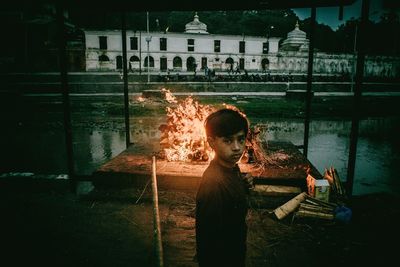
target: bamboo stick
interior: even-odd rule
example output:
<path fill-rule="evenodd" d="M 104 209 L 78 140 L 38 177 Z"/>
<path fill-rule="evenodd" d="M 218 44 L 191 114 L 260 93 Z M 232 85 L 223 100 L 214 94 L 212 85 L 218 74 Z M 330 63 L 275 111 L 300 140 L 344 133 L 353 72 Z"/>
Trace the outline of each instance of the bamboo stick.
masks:
<path fill-rule="evenodd" d="M 301 202 L 305 200 L 307 195 L 306 192 L 303 192 L 299 194 L 298 195 L 279 207 L 274 210 L 274 213 L 275 215 L 279 220 L 282 219 L 292 212 L 299 206 Z"/>
<path fill-rule="evenodd" d="M 161 234 L 160 217 L 159 215 L 158 198 L 157 180 L 156 175 L 156 157 L 152 155 L 152 181 L 153 203 L 153 222 L 155 246 L 155 251 L 159 267 L 163 267 L 164 266 L 163 261 L 163 252 Z"/>

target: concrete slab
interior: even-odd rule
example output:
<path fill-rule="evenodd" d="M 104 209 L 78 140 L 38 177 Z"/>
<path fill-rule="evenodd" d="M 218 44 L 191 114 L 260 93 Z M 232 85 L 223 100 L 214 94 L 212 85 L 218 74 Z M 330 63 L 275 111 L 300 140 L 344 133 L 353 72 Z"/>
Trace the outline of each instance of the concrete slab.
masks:
<path fill-rule="evenodd" d="M 314 177 L 319 178 L 322 176 L 311 163 L 304 156 L 295 145 L 289 142 L 269 142 L 264 145 L 267 162 L 263 163 L 263 168 L 257 165 L 249 163 L 238 163 L 242 172 L 250 173 L 253 175 L 255 184 L 261 184 L 281 186 L 295 186 L 305 190 L 306 184 L 307 169 L 309 168 Z M 151 149 L 144 147 L 132 146 L 127 149 L 95 171 L 93 177 L 95 186 L 143 186 L 150 180 L 151 174 L 151 157 L 153 153 Z M 157 175 L 158 185 L 160 189 L 190 190 L 196 190 L 200 181 L 202 175 L 209 162 L 170 162 L 164 159 L 157 159 Z"/>

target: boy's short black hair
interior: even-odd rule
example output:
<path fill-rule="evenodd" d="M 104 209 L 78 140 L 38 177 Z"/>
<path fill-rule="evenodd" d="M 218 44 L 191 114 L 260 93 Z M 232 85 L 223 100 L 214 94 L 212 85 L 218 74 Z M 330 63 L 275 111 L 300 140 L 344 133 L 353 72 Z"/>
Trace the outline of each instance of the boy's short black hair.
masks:
<path fill-rule="evenodd" d="M 244 130 L 246 137 L 248 133 L 249 125 L 247 118 L 240 112 L 232 109 L 225 108 L 217 111 L 211 114 L 206 118 L 205 123 L 205 128 L 207 136 L 216 137 L 226 137 L 237 133 L 242 130 Z"/>

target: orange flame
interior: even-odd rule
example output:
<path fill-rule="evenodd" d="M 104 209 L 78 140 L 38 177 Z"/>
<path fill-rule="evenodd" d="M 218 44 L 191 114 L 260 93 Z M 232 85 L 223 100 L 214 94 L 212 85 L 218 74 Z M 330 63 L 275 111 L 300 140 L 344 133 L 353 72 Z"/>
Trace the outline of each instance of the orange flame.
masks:
<path fill-rule="evenodd" d="M 175 103 L 179 102 L 177 101 L 175 96 L 173 96 L 173 95 L 170 91 L 170 90 L 163 88 L 160 90 L 165 94 L 165 98 L 168 103 Z"/>
<path fill-rule="evenodd" d="M 208 161 L 214 157 L 214 153 L 207 143 L 207 138 L 204 126 L 204 122 L 208 115 L 217 110 L 209 105 L 201 105 L 190 96 L 179 103 L 176 98 L 168 89 L 161 89 L 165 94 L 166 101 L 170 103 L 177 104 L 172 107 L 166 107 L 167 117 L 167 123 L 160 126 L 161 135 L 160 144 L 162 149 L 163 157 L 169 161 Z M 241 159 L 246 161 L 256 164 L 261 174 L 264 170 L 266 165 L 269 161 L 259 139 L 260 129 L 256 128 L 250 129 L 250 133 L 247 138 L 245 156 Z M 223 103 L 225 107 L 239 112 L 245 117 L 247 116 L 235 106 Z"/>
<path fill-rule="evenodd" d="M 146 99 L 144 97 L 140 96 L 135 99 L 139 102 L 144 102 Z"/>
<path fill-rule="evenodd" d="M 165 154 L 165 158 L 169 161 L 206 161 L 212 158 L 212 151 L 207 143 L 207 139 L 204 127 L 204 121 L 214 110 L 211 106 L 200 104 L 191 97 L 193 96 L 189 96 L 175 107 L 167 107 L 167 124 L 160 127 L 162 134 L 160 143 Z M 166 98 L 169 96 L 171 101 L 175 100 L 177 102 L 175 97 L 167 90 L 169 94 L 166 93 Z"/>

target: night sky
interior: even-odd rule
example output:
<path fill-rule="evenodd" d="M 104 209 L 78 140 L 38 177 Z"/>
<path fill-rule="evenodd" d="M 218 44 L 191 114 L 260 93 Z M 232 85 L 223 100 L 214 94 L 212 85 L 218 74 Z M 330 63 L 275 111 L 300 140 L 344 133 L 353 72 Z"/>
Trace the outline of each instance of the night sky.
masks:
<path fill-rule="evenodd" d="M 334 30 L 336 30 L 338 26 L 344 23 L 353 17 L 355 18 L 359 18 L 361 13 L 361 6 L 362 0 L 357 0 L 354 4 L 349 6 L 345 6 L 343 12 L 343 20 L 338 20 L 339 14 L 339 7 L 317 8 L 316 14 L 318 22 L 328 25 Z M 380 16 L 385 10 L 383 3 L 383 0 L 370 0 L 370 7 L 369 18 L 374 21 L 379 21 Z M 304 19 L 310 16 L 311 8 L 298 8 L 293 10 L 300 19 Z"/>

